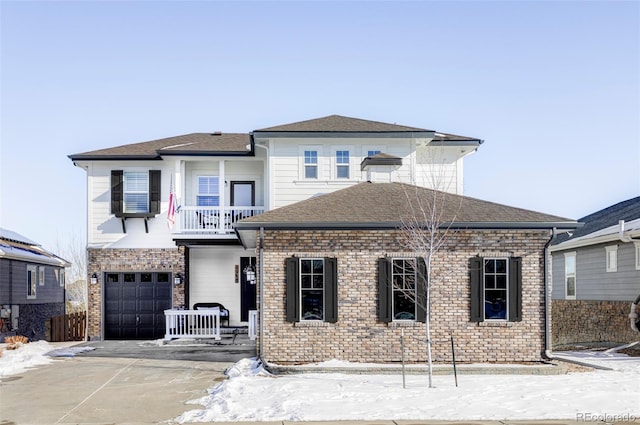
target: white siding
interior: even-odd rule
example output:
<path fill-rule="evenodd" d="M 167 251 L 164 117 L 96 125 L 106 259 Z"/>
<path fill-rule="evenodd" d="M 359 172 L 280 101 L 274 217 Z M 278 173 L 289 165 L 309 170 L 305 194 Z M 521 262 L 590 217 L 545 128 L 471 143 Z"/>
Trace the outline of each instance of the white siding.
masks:
<path fill-rule="evenodd" d="M 244 250 L 240 247 L 222 246 L 218 247 L 195 247 L 190 249 L 189 256 L 190 277 L 189 288 L 189 309 L 196 303 L 203 302 L 217 302 L 223 304 L 230 312 L 230 325 L 240 325 L 241 304 L 240 291 L 241 283 L 235 283 L 235 266 L 240 264 L 240 257 L 252 256 L 252 252 Z"/>
<path fill-rule="evenodd" d="M 88 175 L 87 183 L 88 207 L 88 245 L 93 246 L 102 246 L 110 248 L 168 248 L 175 247 L 166 219 L 166 211 L 168 203 L 171 168 L 165 163 L 161 161 L 139 161 L 123 162 L 101 161 L 91 163 L 87 171 Z M 145 233 L 144 219 L 138 218 L 125 220 L 127 234 L 123 233 L 121 219 L 115 217 L 110 210 L 110 202 L 111 198 L 110 183 L 111 170 L 136 170 L 140 171 L 161 170 L 161 214 L 147 221 L 150 233 Z"/>

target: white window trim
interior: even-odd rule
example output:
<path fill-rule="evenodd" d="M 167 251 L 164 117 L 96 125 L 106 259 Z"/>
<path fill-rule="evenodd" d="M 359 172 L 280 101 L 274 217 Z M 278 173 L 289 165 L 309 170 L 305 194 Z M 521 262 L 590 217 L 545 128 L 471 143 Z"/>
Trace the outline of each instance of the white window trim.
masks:
<path fill-rule="evenodd" d="M 482 257 L 482 272 L 481 276 L 482 282 L 482 303 L 481 303 L 483 322 L 509 322 L 509 312 L 510 304 L 509 306 L 510 269 L 509 271 L 510 262 L 508 257 Z M 506 304 L 505 319 L 493 319 L 485 317 L 485 308 L 486 292 L 487 288 L 485 286 L 486 279 L 485 278 L 485 262 L 488 260 L 497 260 L 505 261 L 506 288 L 505 287 L 506 295 Z M 493 273 L 494 276 L 498 275 L 498 273 Z"/>
<path fill-rule="evenodd" d="M 390 302 L 391 302 L 392 318 L 392 322 L 417 322 L 418 306 L 416 301 L 417 297 L 417 290 L 418 280 L 417 269 L 418 259 L 414 256 L 409 257 L 397 257 L 391 258 L 391 268 L 392 296 Z M 394 308 L 395 304 L 394 299 L 396 291 L 401 292 L 403 291 L 395 288 L 395 285 L 393 285 L 394 279 L 394 262 L 399 260 L 406 261 L 413 261 L 414 271 L 414 297 L 413 301 L 414 305 L 414 319 L 395 319 L 395 310 Z"/>
<path fill-rule="evenodd" d="M 122 177 L 122 193 L 123 213 L 148 213 L 150 209 L 149 200 L 150 187 L 149 174 L 149 170 L 137 169 L 124 169 Z M 126 202 L 127 194 L 132 194 L 134 193 L 140 194 L 145 193 L 146 195 L 146 211 L 127 211 L 127 206 Z M 127 174 L 133 174 L 131 173 L 141 174 L 145 175 L 147 187 L 145 192 L 141 191 L 127 191 Z"/>
<path fill-rule="evenodd" d="M 347 145 L 335 145 L 331 147 L 331 179 L 339 181 L 348 181 L 353 179 L 353 172 L 354 166 L 353 162 L 354 158 L 354 150 L 353 146 Z M 337 160 L 337 151 L 347 151 L 349 154 L 349 160 L 348 164 L 349 170 L 347 178 L 341 177 L 339 179 L 337 169 L 338 165 Z M 344 163 L 339 165 L 345 165 Z"/>
<path fill-rule="evenodd" d="M 636 270 L 640 270 L 640 242 L 634 242 L 635 254 L 635 268 Z"/>
<path fill-rule="evenodd" d="M 322 159 L 323 156 L 322 145 L 299 145 L 299 180 L 304 181 L 312 181 L 314 182 L 323 180 L 323 176 Z M 316 178 L 306 178 L 305 171 L 305 151 L 317 151 L 317 161 L 316 165 L 317 169 L 317 174 Z"/>
<path fill-rule="evenodd" d="M 564 281 L 565 293 L 565 299 L 576 300 L 577 288 L 577 251 L 570 252 L 564 253 L 565 263 L 565 277 Z M 567 257 L 573 257 L 574 261 L 574 269 L 572 274 L 574 279 L 574 294 L 569 296 L 568 289 L 567 280 L 569 276 L 567 272 Z"/>
<path fill-rule="evenodd" d="M 26 279 L 27 289 L 26 293 L 27 293 L 26 299 L 36 299 L 37 295 L 38 266 L 34 265 L 27 264 L 27 274 Z M 33 293 L 29 295 L 30 289 L 33 289 Z M 29 282 L 31 277 L 31 283 Z"/>
<path fill-rule="evenodd" d="M 195 204 L 197 207 L 198 201 L 198 196 L 218 196 L 218 201 L 219 207 L 222 207 L 221 202 L 222 197 L 221 196 L 221 192 L 223 189 L 220 184 L 221 180 L 219 175 L 213 174 L 197 174 L 195 180 L 195 186 L 194 190 L 195 196 Z M 201 194 L 199 190 L 200 188 L 199 182 L 200 178 L 218 178 L 218 191 L 217 195 L 215 194 Z M 209 207 L 212 208 L 219 208 L 217 207 Z"/>
<path fill-rule="evenodd" d="M 618 259 L 617 257 L 618 245 L 605 246 L 605 252 L 606 272 L 617 272 L 617 267 Z"/>
<path fill-rule="evenodd" d="M 325 269 L 326 265 L 324 259 L 325 258 L 298 258 L 298 269 L 299 295 L 299 322 L 324 322 L 325 318 L 325 313 L 326 307 L 324 304 L 325 290 L 326 290 L 325 286 L 326 284 L 324 276 L 325 276 Z M 322 309 L 322 319 L 309 319 L 307 320 L 303 319 L 303 307 L 302 298 L 303 290 L 316 289 L 313 286 L 313 279 L 311 279 L 312 288 L 302 288 L 302 261 L 315 261 L 317 260 L 322 261 L 323 271 L 322 275 L 323 277 L 322 298 L 323 302 Z"/>

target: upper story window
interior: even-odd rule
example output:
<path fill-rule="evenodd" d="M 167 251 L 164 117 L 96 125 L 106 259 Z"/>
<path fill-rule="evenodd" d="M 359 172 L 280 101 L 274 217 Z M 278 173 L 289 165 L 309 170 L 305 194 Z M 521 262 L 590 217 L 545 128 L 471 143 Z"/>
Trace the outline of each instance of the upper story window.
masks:
<path fill-rule="evenodd" d="M 349 158 L 350 156 L 348 150 L 336 150 L 336 177 L 339 179 L 348 179 L 350 176 Z"/>
<path fill-rule="evenodd" d="M 304 179 L 318 179 L 318 150 L 304 150 Z"/>
<path fill-rule="evenodd" d="M 576 295 L 576 252 L 564 253 L 565 265 L 565 295 L 567 299 L 575 299 Z"/>
<path fill-rule="evenodd" d="M 160 170 L 140 171 L 111 170 L 111 213 L 118 217 L 135 216 L 139 215 L 150 216 L 159 214 L 161 197 L 161 174 Z"/>
<path fill-rule="evenodd" d="M 197 199 L 197 206 L 219 206 L 220 202 L 219 189 L 219 176 L 198 176 Z"/>
<path fill-rule="evenodd" d="M 149 210 L 149 184 L 148 173 L 144 172 L 124 172 L 124 213 L 147 213 Z"/>
<path fill-rule="evenodd" d="M 38 277 L 38 269 L 36 265 L 27 265 L 27 299 L 36 299 L 36 293 Z"/>
<path fill-rule="evenodd" d="M 614 245 L 605 247 L 606 259 L 606 272 L 617 272 L 617 254 L 618 246 Z"/>
<path fill-rule="evenodd" d="M 367 153 L 367 157 L 372 157 L 382 152 L 379 150 L 368 150 Z"/>

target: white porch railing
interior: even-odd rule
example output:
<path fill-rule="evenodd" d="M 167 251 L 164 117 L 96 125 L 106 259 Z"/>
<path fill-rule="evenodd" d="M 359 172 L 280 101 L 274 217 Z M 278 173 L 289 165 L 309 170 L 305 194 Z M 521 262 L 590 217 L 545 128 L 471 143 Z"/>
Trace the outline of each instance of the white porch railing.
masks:
<path fill-rule="evenodd" d="M 220 331 L 220 309 L 203 309 L 201 310 L 164 310 L 166 323 L 165 340 L 169 340 L 175 338 L 213 338 L 216 340 L 221 340 Z"/>
<path fill-rule="evenodd" d="M 248 335 L 249 339 L 253 341 L 256 340 L 257 336 L 257 331 L 258 319 L 257 310 L 251 310 L 249 311 L 248 322 Z"/>
<path fill-rule="evenodd" d="M 183 206 L 179 210 L 180 223 L 180 227 L 179 231 L 191 233 L 197 232 L 201 233 L 224 234 L 232 233 L 236 222 L 242 219 L 263 213 L 266 209 L 261 206 L 241 206 L 219 207 Z"/>

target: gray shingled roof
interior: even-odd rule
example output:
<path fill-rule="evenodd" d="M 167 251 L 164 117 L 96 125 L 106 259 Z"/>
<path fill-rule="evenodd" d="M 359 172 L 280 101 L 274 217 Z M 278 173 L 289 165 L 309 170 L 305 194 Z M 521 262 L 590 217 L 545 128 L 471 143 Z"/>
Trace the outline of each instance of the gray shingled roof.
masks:
<path fill-rule="evenodd" d="M 432 130 L 387 123 L 354 118 L 337 115 L 331 115 L 325 117 L 313 119 L 282 125 L 255 130 L 255 132 L 372 132 L 376 133 L 381 132 L 432 132 Z"/>
<path fill-rule="evenodd" d="M 584 223 L 584 226 L 577 229 L 570 235 L 566 234 L 559 235 L 552 245 L 557 245 L 568 240 L 575 239 L 618 224 L 619 220 L 630 221 L 640 219 L 640 196 L 639 196 L 613 205 L 583 217 L 579 221 Z"/>
<path fill-rule="evenodd" d="M 248 154 L 251 152 L 245 146 L 251 143 L 251 135 L 242 133 L 193 133 L 185 135 L 125 145 L 76 154 L 68 156 L 73 160 L 108 159 L 159 159 L 161 155 L 198 154 Z"/>
<path fill-rule="evenodd" d="M 242 220 L 236 226 L 237 231 L 262 228 L 322 228 L 326 227 L 359 228 L 365 227 L 396 228 L 404 218 L 416 216 L 411 213 L 410 205 L 417 206 L 419 201 L 424 202 L 434 198 L 434 193 L 441 199 L 442 222 L 454 222 L 457 227 L 482 228 L 575 228 L 578 224 L 575 220 L 499 204 L 468 197 L 433 191 L 428 189 L 401 183 L 361 183 L 344 189 L 309 199 Z"/>

